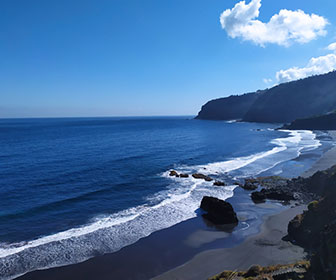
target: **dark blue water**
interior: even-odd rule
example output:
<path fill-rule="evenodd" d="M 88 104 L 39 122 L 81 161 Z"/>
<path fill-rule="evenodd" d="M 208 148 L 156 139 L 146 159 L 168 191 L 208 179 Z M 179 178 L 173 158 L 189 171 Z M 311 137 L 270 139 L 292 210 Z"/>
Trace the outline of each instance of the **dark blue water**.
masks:
<path fill-rule="evenodd" d="M 190 173 L 198 171 L 217 177 L 229 183 L 237 179 L 258 174 L 278 174 L 288 176 L 297 176 L 307 169 L 330 144 L 327 139 L 315 139 L 316 135 L 310 132 L 291 133 L 273 130 L 277 125 L 192 120 L 185 117 L 166 118 L 106 118 L 32 119 L 0 120 L 0 259 L 7 267 L 15 266 L 15 262 L 29 259 L 29 265 L 23 267 L 22 271 L 80 261 L 97 254 L 115 251 L 157 230 L 170 226 L 194 216 L 202 195 L 215 195 L 224 199 L 233 195 L 233 187 L 218 189 L 207 183 L 191 179 L 171 179 L 167 174 L 171 168 Z M 35 263 L 31 261 L 36 253 L 40 260 Z M 50 256 L 50 249 L 57 255 Z"/>

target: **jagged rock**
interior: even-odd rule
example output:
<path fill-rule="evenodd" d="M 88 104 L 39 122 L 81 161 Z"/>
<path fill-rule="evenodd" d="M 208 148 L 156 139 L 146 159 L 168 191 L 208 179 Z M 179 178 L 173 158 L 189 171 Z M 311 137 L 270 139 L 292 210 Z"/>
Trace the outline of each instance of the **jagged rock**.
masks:
<path fill-rule="evenodd" d="M 288 235 L 294 240 L 300 243 L 302 243 L 305 236 L 303 234 L 303 225 L 302 227 L 303 216 L 304 215 L 300 214 L 293 219 L 289 222 L 288 227 Z"/>
<path fill-rule="evenodd" d="M 261 191 L 253 192 L 251 195 L 252 200 L 256 202 L 264 201 L 266 199 L 277 200 L 282 201 L 286 201 L 295 200 L 294 194 L 289 190 L 287 189 L 274 188 L 270 188 L 268 189 L 262 189 Z"/>
<path fill-rule="evenodd" d="M 170 171 L 169 176 L 172 176 L 179 177 L 179 175 L 175 170 L 171 170 L 173 171 Z"/>
<path fill-rule="evenodd" d="M 188 178 L 190 176 L 187 174 L 180 173 L 182 174 L 178 175 L 182 178 Z"/>
<path fill-rule="evenodd" d="M 221 200 L 217 198 L 205 196 L 202 200 L 200 208 L 208 212 L 207 213 L 207 214 L 202 215 L 208 220 L 215 224 L 221 225 L 222 224 L 236 224 L 238 223 L 238 219 L 236 214 L 231 204 L 223 200 Z"/>
<path fill-rule="evenodd" d="M 192 177 L 196 179 L 202 179 L 206 181 L 210 181 L 214 180 L 210 177 L 206 175 L 199 173 L 195 173 L 191 175 L 193 176 Z"/>
<path fill-rule="evenodd" d="M 258 187 L 258 181 L 255 179 L 245 179 L 245 184 L 243 185 L 239 185 L 244 189 L 249 191 L 256 190 Z"/>
<path fill-rule="evenodd" d="M 280 189 L 263 189 L 265 190 L 264 192 L 267 198 L 268 199 L 286 201 L 293 200 L 295 199 L 293 193 L 290 192 L 286 190 Z"/>
<path fill-rule="evenodd" d="M 225 183 L 220 181 L 215 181 L 213 185 L 216 186 L 225 186 Z"/>
<path fill-rule="evenodd" d="M 260 192 L 253 192 L 251 195 L 252 200 L 256 203 L 264 202 L 266 199 L 266 197 L 264 193 Z"/>

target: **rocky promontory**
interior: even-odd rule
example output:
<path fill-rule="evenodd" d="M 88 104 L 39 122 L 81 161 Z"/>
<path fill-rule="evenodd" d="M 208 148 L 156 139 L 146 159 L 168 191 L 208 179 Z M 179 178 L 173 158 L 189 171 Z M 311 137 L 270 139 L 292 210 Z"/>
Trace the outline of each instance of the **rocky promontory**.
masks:
<path fill-rule="evenodd" d="M 300 119 L 298 119 L 294 121 L 289 124 L 282 127 L 282 129 L 299 130 L 336 130 L 336 112 L 335 112 L 327 114 L 308 118 Z"/>

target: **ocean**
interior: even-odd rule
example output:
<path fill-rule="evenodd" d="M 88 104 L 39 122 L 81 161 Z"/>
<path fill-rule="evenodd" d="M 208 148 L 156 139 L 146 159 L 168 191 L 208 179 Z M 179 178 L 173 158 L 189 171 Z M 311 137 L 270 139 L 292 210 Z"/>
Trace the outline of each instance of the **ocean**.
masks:
<path fill-rule="evenodd" d="M 232 197 L 236 187 L 233 183 L 252 176 L 278 175 L 288 177 L 298 176 L 308 169 L 332 144 L 328 134 L 320 132 L 275 130 L 280 125 L 236 122 L 194 120 L 190 117 L 130 117 L 126 118 L 66 118 L 44 119 L 0 119 L 0 279 L 11 279 L 29 271 L 81 262 L 95 256 L 117 251 L 155 232 L 172 226 L 197 216 L 200 202 L 205 195 L 226 199 Z M 177 178 L 168 176 L 172 169 L 189 174 L 199 172 L 226 182 L 227 187 L 217 187 L 211 182 L 190 178 Z"/>

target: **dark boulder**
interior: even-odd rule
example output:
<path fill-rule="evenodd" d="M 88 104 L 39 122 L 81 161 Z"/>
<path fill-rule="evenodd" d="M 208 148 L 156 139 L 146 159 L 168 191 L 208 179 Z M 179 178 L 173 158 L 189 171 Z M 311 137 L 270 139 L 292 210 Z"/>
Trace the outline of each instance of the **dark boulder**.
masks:
<path fill-rule="evenodd" d="M 210 181 L 214 180 L 210 177 L 206 175 L 199 173 L 195 173 L 191 175 L 193 176 L 192 177 L 196 179 L 202 179 L 206 181 Z"/>
<path fill-rule="evenodd" d="M 266 195 L 267 199 L 278 200 L 282 201 L 286 201 L 295 200 L 294 195 L 293 193 L 287 190 L 279 189 L 263 189 L 265 190 L 264 192 Z"/>
<path fill-rule="evenodd" d="M 226 224 L 236 224 L 238 223 L 238 219 L 236 214 L 231 204 L 223 200 L 221 200 L 217 198 L 205 196 L 202 200 L 200 208 L 208 212 L 206 213 L 208 214 L 204 214 L 203 217 L 215 224 L 219 225 Z"/>
<path fill-rule="evenodd" d="M 188 178 L 190 176 L 187 174 L 180 173 L 182 174 L 178 175 L 182 178 Z"/>
<path fill-rule="evenodd" d="M 225 186 L 225 183 L 221 181 L 215 181 L 213 185 L 216 186 Z"/>
<path fill-rule="evenodd" d="M 266 199 L 266 195 L 264 193 L 257 191 L 258 192 L 253 192 L 251 195 L 252 200 L 256 203 L 264 202 Z"/>
<path fill-rule="evenodd" d="M 172 176 L 179 177 L 179 175 L 175 170 L 171 170 L 173 171 L 170 171 L 169 176 Z"/>
<path fill-rule="evenodd" d="M 258 187 L 257 182 L 253 180 L 246 179 L 245 182 L 245 184 L 240 186 L 242 187 L 242 188 L 246 190 L 251 191 L 256 190 Z"/>
<path fill-rule="evenodd" d="M 293 192 L 288 189 L 273 188 L 270 188 L 266 189 L 262 189 L 261 191 L 253 192 L 251 195 L 252 200 L 255 202 L 261 202 L 266 200 L 267 199 L 283 201 L 286 201 L 295 200 L 295 196 L 294 196 Z"/>
<path fill-rule="evenodd" d="M 289 222 L 288 227 L 288 234 L 291 239 L 301 244 L 304 243 L 305 243 L 306 236 L 303 234 L 304 232 L 302 221 L 303 221 L 303 216 L 304 215 L 300 214 L 293 219 Z"/>

